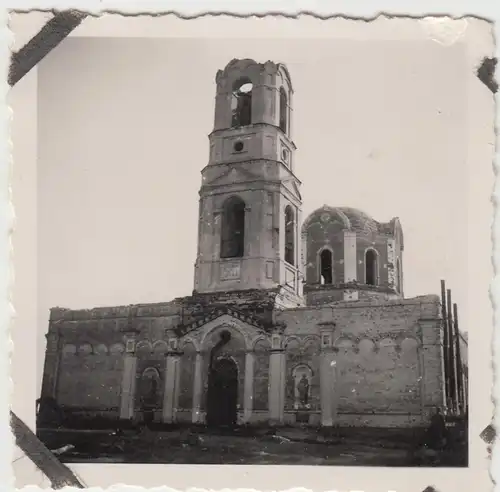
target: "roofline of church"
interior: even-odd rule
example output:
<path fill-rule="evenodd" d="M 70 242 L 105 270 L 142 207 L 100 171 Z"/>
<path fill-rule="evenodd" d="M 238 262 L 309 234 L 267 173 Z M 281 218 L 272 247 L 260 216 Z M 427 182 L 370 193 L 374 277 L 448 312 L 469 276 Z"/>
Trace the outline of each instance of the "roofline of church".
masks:
<path fill-rule="evenodd" d="M 107 319 L 126 318 L 128 313 L 112 313 L 106 313 L 107 310 L 124 310 L 147 308 L 158 308 L 172 306 L 176 304 L 181 308 L 183 303 L 190 300 L 195 301 L 195 297 L 216 297 L 225 294 L 236 294 L 240 293 L 261 292 L 265 294 L 279 293 L 279 288 L 262 290 L 258 289 L 251 289 L 239 291 L 220 291 L 208 293 L 197 293 L 193 296 L 179 297 L 167 302 L 145 303 L 129 305 L 107 306 L 96 307 L 85 309 L 54 307 L 50 309 L 52 322 L 67 321 L 79 321 L 95 319 Z M 320 310 L 326 307 L 335 308 L 359 308 L 385 306 L 426 304 L 440 303 L 440 296 L 436 294 L 429 294 L 409 298 L 391 299 L 344 300 L 334 301 L 328 304 L 304 306 L 287 308 L 285 311 L 289 311 Z M 136 313 L 136 317 L 165 317 L 173 314 L 156 313 L 141 314 L 140 311 Z M 99 311 L 103 311 L 101 316 L 97 316 Z M 56 316 L 56 311 L 59 311 L 60 315 Z M 78 313 L 82 316 L 73 316 Z M 214 304 L 214 308 L 220 306 Z"/>

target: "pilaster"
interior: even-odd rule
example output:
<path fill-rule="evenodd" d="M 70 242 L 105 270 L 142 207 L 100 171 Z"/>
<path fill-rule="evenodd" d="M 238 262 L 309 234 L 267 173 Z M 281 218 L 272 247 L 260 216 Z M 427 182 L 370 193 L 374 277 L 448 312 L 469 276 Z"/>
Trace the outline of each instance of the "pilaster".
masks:
<path fill-rule="evenodd" d="M 323 323 L 320 328 L 321 338 L 320 367 L 320 388 L 321 410 L 321 425 L 325 427 L 330 427 L 334 425 L 337 415 L 337 400 L 336 396 L 337 376 L 337 364 L 335 359 L 335 355 L 333 347 L 333 335 L 335 326 L 334 323 Z"/>
<path fill-rule="evenodd" d="M 176 419 L 176 413 L 178 400 L 180 372 L 179 370 L 180 364 L 180 354 L 177 349 L 178 345 L 178 341 L 177 338 L 171 338 L 168 342 L 168 351 L 166 355 L 166 365 L 164 383 L 164 395 L 163 402 L 162 421 L 165 423 L 173 423 Z"/>
<path fill-rule="evenodd" d="M 345 230 L 344 233 L 344 281 L 346 284 L 358 281 L 357 274 L 357 247 L 356 232 Z M 346 290 L 344 293 L 344 300 L 358 300 L 358 290 Z"/>
<path fill-rule="evenodd" d="M 135 332 L 126 333 L 126 350 L 124 355 L 121 391 L 120 419 L 125 420 L 131 420 L 134 416 L 134 407 L 136 384 L 137 358 L 135 353 L 136 343 L 136 337 Z"/>
<path fill-rule="evenodd" d="M 195 362 L 195 370 L 193 388 L 193 397 L 192 420 L 193 423 L 201 423 L 202 421 L 201 408 L 203 385 L 202 371 L 203 367 L 203 356 L 201 352 L 197 352 Z"/>
<path fill-rule="evenodd" d="M 283 342 L 282 335 L 278 334 L 272 334 L 272 346 L 270 355 L 269 374 L 269 419 L 271 424 L 278 425 L 283 424 L 284 420 L 285 373 L 285 354 L 282 346 Z"/>
<path fill-rule="evenodd" d="M 244 391 L 244 412 L 243 419 L 246 424 L 251 420 L 253 409 L 253 391 L 254 369 L 254 353 L 250 351 L 246 353 L 245 360 L 245 368 Z"/>

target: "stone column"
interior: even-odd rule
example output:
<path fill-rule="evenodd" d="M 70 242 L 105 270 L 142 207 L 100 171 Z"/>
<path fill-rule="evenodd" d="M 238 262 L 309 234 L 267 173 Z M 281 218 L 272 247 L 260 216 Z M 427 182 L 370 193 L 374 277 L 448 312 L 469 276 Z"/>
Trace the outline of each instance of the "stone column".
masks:
<path fill-rule="evenodd" d="M 134 415 L 134 407 L 136 383 L 137 359 L 135 352 L 135 335 L 126 335 L 126 349 L 123 364 L 123 370 L 121 392 L 120 419 L 127 420 L 133 419 Z"/>
<path fill-rule="evenodd" d="M 349 231 L 345 230 L 344 233 L 344 282 L 348 283 L 357 281 L 357 249 L 356 232 Z M 350 291 L 344 291 L 344 300 L 358 300 L 358 291 L 348 290 Z"/>
<path fill-rule="evenodd" d="M 194 385 L 193 383 L 192 423 L 202 423 L 201 412 L 201 406 L 203 386 L 202 369 L 203 371 L 203 356 L 201 352 L 197 352 L 196 357 L 195 364 Z"/>
<path fill-rule="evenodd" d="M 248 423 L 251 419 L 253 408 L 253 392 L 254 370 L 254 352 L 247 352 L 245 358 L 245 369 L 244 392 L 244 411 L 243 422 Z"/>
<path fill-rule="evenodd" d="M 271 424 L 282 424 L 284 421 L 284 400 L 286 376 L 285 375 L 285 354 L 282 345 L 282 335 L 272 335 L 272 346 L 270 358 L 269 373 L 269 419 Z"/>
<path fill-rule="evenodd" d="M 330 427 L 334 425 L 336 419 L 337 411 L 336 387 L 337 385 L 337 365 L 333 348 L 333 331 L 334 325 L 333 324 L 324 324 L 321 328 L 321 343 L 320 366 L 320 387 L 321 409 L 321 425 L 325 427 Z"/>
<path fill-rule="evenodd" d="M 170 423 L 175 422 L 178 399 L 180 370 L 179 372 L 180 354 L 177 350 L 177 338 L 171 338 L 168 343 L 169 347 L 166 357 L 165 371 L 163 404 L 162 419 L 163 423 Z"/>

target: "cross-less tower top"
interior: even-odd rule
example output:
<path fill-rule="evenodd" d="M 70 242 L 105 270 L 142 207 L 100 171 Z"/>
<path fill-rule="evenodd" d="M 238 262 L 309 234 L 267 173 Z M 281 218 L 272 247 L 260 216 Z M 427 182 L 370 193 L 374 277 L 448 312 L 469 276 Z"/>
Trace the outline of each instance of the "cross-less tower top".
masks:
<path fill-rule="evenodd" d="M 293 172 L 293 163 L 292 154 L 295 149 L 291 136 L 292 126 L 292 99 L 293 91 L 288 70 L 283 64 L 277 64 L 269 61 L 261 65 L 252 60 L 232 60 L 224 70 L 219 70 L 216 77 L 216 95 L 214 129 L 210 137 L 211 150 L 210 163 L 218 163 L 251 158 L 267 158 L 284 163 Z"/>
<path fill-rule="evenodd" d="M 214 131 L 228 128 L 263 123 L 280 127 L 285 135 L 290 136 L 290 116 L 291 100 L 293 91 L 289 73 L 285 65 L 269 61 L 263 64 L 259 64 L 252 60 L 232 60 L 224 70 L 219 70 L 216 77 L 216 103 Z"/>
<path fill-rule="evenodd" d="M 202 292 L 254 289 L 263 289 L 284 286 L 300 304 L 302 294 L 301 257 L 299 235 L 301 212 L 300 182 L 294 174 L 294 145 L 291 139 L 292 87 L 290 76 L 285 66 L 268 61 L 262 64 L 247 59 L 231 61 L 224 70 L 219 70 L 216 77 L 216 95 L 214 129 L 209 136 L 210 144 L 209 162 L 202 172 L 202 186 L 200 190 L 200 211 L 198 253 L 195 270 L 195 291 Z"/>

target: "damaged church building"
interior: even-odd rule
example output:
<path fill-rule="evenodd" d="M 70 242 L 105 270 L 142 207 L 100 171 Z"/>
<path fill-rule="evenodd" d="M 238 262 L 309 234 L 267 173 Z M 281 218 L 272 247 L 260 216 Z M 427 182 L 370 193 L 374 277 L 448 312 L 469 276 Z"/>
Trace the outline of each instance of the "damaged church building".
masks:
<path fill-rule="evenodd" d="M 66 412 L 142 423 L 148 414 L 152 422 L 218 425 L 256 424 L 275 425 L 410 427 L 425 425 L 437 407 L 463 412 L 467 405 L 467 386 L 463 370 L 455 380 L 454 397 L 450 401 L 447 376 L 451 366 L 445 348 L 448 320 L 440 295 L 404 298 L 404 243 L 402 227 L 397 217 L 383 224 L 358 209 L 325 205 L 304 218 L 302 214 L 300 163 L 296 163 L 292 119 L 293 91 L 291 77 L 285 65 L 268 62 L 261 64 L 251 60 L 234 60 L 216 74 L 215 114 L 208 161 L 203 170 L 199 199 L 198 241 L 193 294 L 167 302 L 77 310 L 58 308 L 51 309 L 41 397 L 53 398 Z"/>

